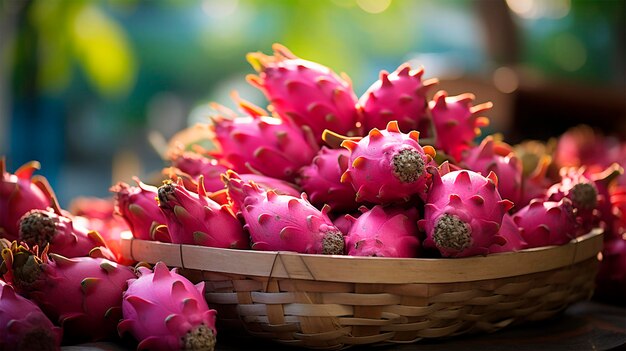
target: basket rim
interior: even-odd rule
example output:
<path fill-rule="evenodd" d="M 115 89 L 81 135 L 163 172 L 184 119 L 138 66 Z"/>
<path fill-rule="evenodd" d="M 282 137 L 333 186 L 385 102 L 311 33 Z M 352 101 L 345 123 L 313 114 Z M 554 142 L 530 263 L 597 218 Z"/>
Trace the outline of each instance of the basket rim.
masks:
<path fill-rule="evenodd" d="M 217 248 L 134 239 L 129 232 L 123 234 L 121 241 L 122 254 L 125 258 L 151 263 L 162 261 L 168 266 L 227 274 L 236 274 L 262 278 L 278 278 L 351 283 L 378 283 L 401 284 L 426 283 L 455 283 L 511 277 L 553 270 L 570 266 L 596 256 L 601 251 L 603 243 L 603 231 L 599 227 L 586 234 L 573 239 L 569 243 L 558 246 L 549 246 L 495 254 L 462 258 L 406 258 L 360 257 L 341 255 L 326 255 L 304 254 L 282 251 L 261 251 Z"/>

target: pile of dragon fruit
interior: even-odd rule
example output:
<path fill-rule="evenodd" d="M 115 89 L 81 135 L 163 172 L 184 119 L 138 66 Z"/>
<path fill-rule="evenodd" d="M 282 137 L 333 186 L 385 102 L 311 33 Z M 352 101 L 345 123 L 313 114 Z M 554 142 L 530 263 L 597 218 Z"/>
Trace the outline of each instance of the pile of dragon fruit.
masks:
<path fill-rule="evenodd" d="M 111 187 L 112 199 L 77 198 L 67 210 L 60 207 L 45 177 L 33 174 L 41 165 L 34 160 L 11 173 L 1 160 L 0 205 L 0 292 L 0 350 L 56 350 L 60 344 L 113 339 L 129 335 L 138 341 L 138 349 L 163 350 L 189 349 L 210 350 L 216 343 L 215 314 L 203 298 L 204 283 L 195 285 L 160 262 L 152 269 L 120 255 L 120 234 L 129 230 L 136 239 L 234 249 L 292 251 L 297 253 L 410 258 L 458 258 L 564 244 L 597 228 L 603 228 L 605 242 L 597 288 L 599 296 L 623 304 L 626 293 L 626 178 L 622 173 L 626 156 L 626 144 L 581 125 L 550 142 L 529 141 L 512 147 L 495 134 L 476 141 L 489 120 L 480 115 L 491 108 L 491 103 L 474 104 L 474 94 L 450 96 L 443 90 L 431 95 L 438 79 L 423 80 L 424 69 L 403 64 L 392 73 L 384 72 L 358 99 L 347 77 L 317 63 L 298 58 L 284 47 L 275 43 L 273 57 L 253 52 L 246 57 L 258 74 L 247 77 L 269 100 L 267 111 L 233 94 L 240 112 L 213 103 L 214 112 L 201 128 L 211 147 L 201 147 L 199 143 L 179 143 L 168 152 L 168 162 L 157 184 L 135 178 L 136 186 L 121 182 Z"/>

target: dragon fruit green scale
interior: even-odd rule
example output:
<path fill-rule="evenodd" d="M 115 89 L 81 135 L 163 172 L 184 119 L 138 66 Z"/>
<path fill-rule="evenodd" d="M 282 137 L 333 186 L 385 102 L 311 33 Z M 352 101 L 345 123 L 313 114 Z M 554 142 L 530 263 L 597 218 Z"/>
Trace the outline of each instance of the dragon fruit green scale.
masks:
<path fill-rule="evenodd" d="M 260 89 L 266 96 L 279 116 L 284 119 L 289 119 L 301 126 L 308 126 L 317 140 L 320 144 L 322 132 L 326 129 L 331 129 L 338 133 L 346 135 L 353 134 L 357 127 L 358 115 L 356 107 L 357 99 L 350 82 L 341 78 L 327 67 L 297 57 L 285 47 L 279 44 L 272 45 L 274 56 L 268 56 L 259 52 L 247 54 L 247 59 L 259 74 L 247 76 L 249 82 Z"/>
<path fill-rule="evenodd" d="M 163 351 L 170 350 L 197 350 L 210 351 L 214 350 L 217 332 L 215 328 L 216 311 L 209 308 L 204 297 L 204 282 L 194 285 L 186 278 L 178 274 L 174 268 L 171 272 L 163 262 L 157 262 L 153 271 L 145 267 L 138 267 L 139 277 L 128 281 L 128 289 L 124 292 L 122 305 L 123 319 L 118 326 L 118 331 L 121 335 L 128 332 L 136 338 L 139 342 L 137 350 Z"/>
<path fill-rule="evenodd" d="M 401 130 L 423 130 L 424 124 L 428 122 L 429 118 L 427 114 L 427 90 L 437 83 L 437 79 L 431 79 L 423 82 L 422 77 L 424 73 L 423 67 L 413 71 L 408 63 L 404 63 L 390 74 L 385 71 L 381 71 L 379 80 L 372 84 L 359 100 L 359 108 L 362 115 L 363 130 L 368 131 L 374 128 L 383 129 L 391 120 L 397 120 Z"/>
<path fill-rule="evenodd" d="M 430 146 L 422 147 L 419 143 L 419 132 L 415 131 L 405 134 L 400 131 L 396 121 L 390 121 L 385 130 L 372 129 L 367 136 L 357 142 L 352 140 L 344 140 L 340 145 L 350 150 L 349 167 L 342 175 L 341 182 L 351 183 L 356 192 L 356 202 L 370 202 L 380 204 L 408 201 L 412 195 L 418 195 L 422 200 L 426 198 L 428 175 L 426 168 L 435 164 L 433 160 L 436 151 Z"/>
<path fill-rule="evenodd" d="M 502 199 L 497 190 L 497 178 L 493 172 L 485 177 L 476 172 L 465 170 L 455 171 L 442 175 L 434 168 L 428 168 L 433 175 L 433 180 L 424 209 L 424 218 L 417 223 L 426 233 L 426 238 L 423 243 L 425 248 L 437 248 L 444 257 L 462 257 L 488 254 L 492 245 L 497 244 L 501 246 L 506 244 L 506 239 L 498 233 L 502 224 L 503 216 L 513 206 L 512 202 Z"/>
<path fill-rule="evenodd" d="M 244 182 L 235 172 L 229 171 L 223 178 L 226 184 L 231 201 L 235 203 L 236 207 L 241 209 L 241 213 L 246 223 L 245 227 L 249 233 L 253 249 L 267 251 L 292 251 L 300 253 L 321 254 L 344 254 L 344 240 L 343 235 L 330 219 L 327 214 L 329 209 L 326 205 L 321 211 L 316 208 L 308 201 L 305 192 L 299 197 L 280 195 L 271 190 L 266 191 L 259 187 L 253 182 Z"/>

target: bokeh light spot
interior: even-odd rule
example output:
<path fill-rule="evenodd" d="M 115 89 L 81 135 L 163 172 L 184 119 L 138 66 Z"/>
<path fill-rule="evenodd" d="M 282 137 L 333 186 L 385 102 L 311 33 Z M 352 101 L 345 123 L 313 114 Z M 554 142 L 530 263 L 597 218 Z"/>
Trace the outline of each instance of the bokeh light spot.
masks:
<path fill-rule="evenodd" d="M 500 67 L 494 71 L 493 78 L 493 82 L 496 88 L 502 92 L 507 94 L 513 92 L 517 89 L 519 85 L 519 81 L 518 77 L 516 73 L 512 68 L 508 67 Z"/>
<path fill-rule="evenodd" d="M 391 4 L 391 0 L 357 0 L 357 5 L 363 10 L 369 13 L 376 14 L 384 12 Z"/>

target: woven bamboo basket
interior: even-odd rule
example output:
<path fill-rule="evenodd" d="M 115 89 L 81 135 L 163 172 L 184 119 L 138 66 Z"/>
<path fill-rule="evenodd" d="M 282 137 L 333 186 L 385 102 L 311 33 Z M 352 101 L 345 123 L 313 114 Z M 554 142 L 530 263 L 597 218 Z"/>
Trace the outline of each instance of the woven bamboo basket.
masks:
<path fill-rule="evenodd" d="M 409 259 L 311 255 L 288 252 L 268 252 L 222 249 L 127 239 L 123 240 L 124 255 L 135 260 L 152 263 L 162 261 L 171 267 L 180 267 L 179 272 L 194 282 L 205 281 L 206 299 L 210 306 L 218 311 L 218 327 L 221 332 L 244 329 L 253 335 L 299 347 L 337 349 L 354 345 L 392 343 L 413 343 L 425 338 L 441 338 L 475 332 L 491 332 L 515 323 L 549 318 L 576 301 L 588 299 L 593 292 L 598 262 L 597 255 L 602 249 L 602 232 L 595 230 L 562 246 L 547 247 L 485 256 L 456 259 Z"/>

